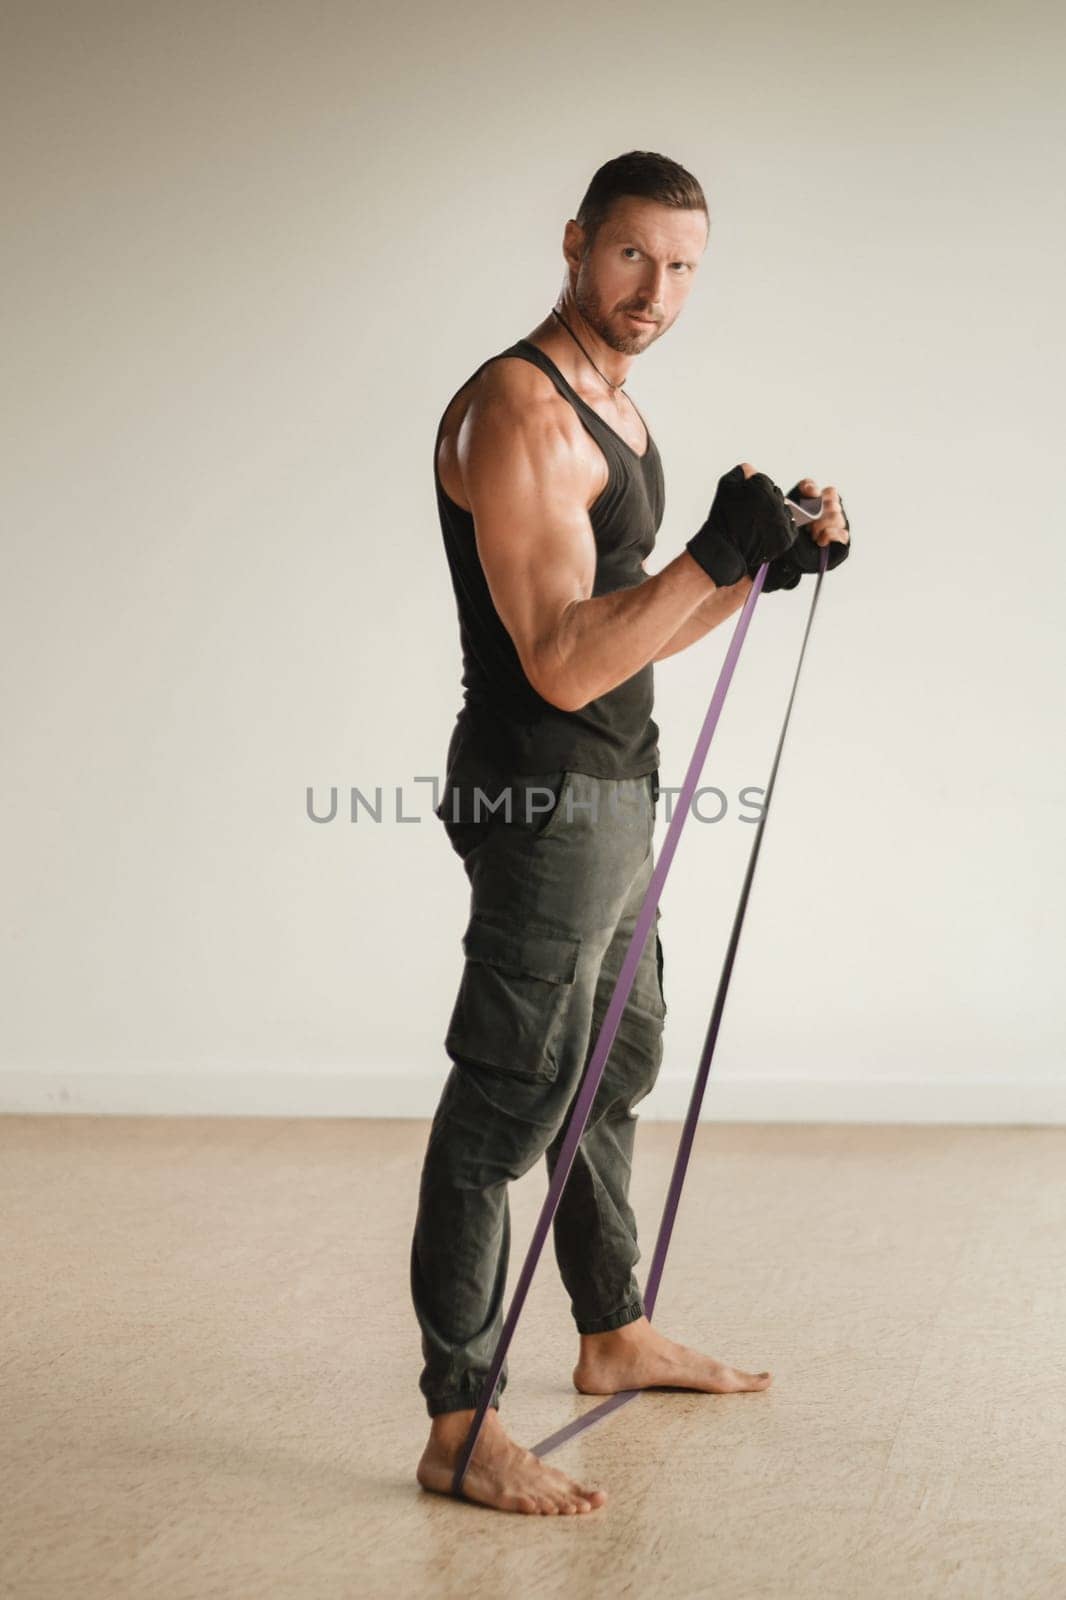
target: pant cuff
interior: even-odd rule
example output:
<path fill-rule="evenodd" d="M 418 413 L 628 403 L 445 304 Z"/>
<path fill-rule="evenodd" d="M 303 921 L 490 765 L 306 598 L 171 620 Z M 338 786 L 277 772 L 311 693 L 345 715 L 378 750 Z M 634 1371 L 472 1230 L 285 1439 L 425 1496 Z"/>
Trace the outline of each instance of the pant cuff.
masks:
<path fill-rule="evenodd" d="M 427 1410 L 430 1418 L 450 1412 L 476 1409 L 479 1402 L 480 1390 L 476 1390 L 472 1393 L 468 1389 L 426 1399 Z M 500 1410 L 501 1386 L 499 1386 L 490 1404 L 492 1409 Z"/>
<path fill-rule="evenodd" d="M 577 1331 L 581 1334 L 592 1334 L 612 1331 L 635 1321 L 645 1314 L 642 1300 L 638 1297 L 619 1311 L 597 1319 L 576 1319 Z"/>

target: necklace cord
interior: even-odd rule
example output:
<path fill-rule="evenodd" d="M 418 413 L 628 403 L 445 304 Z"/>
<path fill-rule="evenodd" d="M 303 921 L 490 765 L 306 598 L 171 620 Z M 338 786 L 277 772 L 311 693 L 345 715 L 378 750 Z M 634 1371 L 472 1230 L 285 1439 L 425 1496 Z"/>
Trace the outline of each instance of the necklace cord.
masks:
<path fill-rule="evenodd" d="M 602 373 L 572 329 L 554 306 L 551 312 L 571 336 L 594 369 L 603 380 L 611 388 L 612 392 L 616 392 L 623 387 L 626 378 L 616 384 Z"/>

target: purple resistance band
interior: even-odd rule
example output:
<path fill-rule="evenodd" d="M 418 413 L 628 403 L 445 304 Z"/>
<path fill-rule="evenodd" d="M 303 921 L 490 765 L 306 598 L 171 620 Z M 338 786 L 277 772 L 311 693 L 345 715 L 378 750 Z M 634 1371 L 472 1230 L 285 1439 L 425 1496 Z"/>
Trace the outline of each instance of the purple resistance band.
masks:
<path fill-rule="evenodd" d="M 821 548 L 821 568 L 816 583 L 792 687 L 767 786 L 763 809 L 756 830 L 695 1080 L 678 1147 L 643 1297 L 646 1318 L 651 1321 L 658 1293 L 709 1074 L 764 829 L 822 579 L 826 567 L 828 547 Z M 532 1447 L 532 1453 L 541 1458 L 603 1419 L 645 1391 L 633 1389 L 616 1393 Z"/>
<path fill-rule="evenodd" d="M 549 1230 L 571 1170 L 642 957 L 662 891 L 691 803 L 767 570 L 764 562 L 757 572 L 731 640 L 656 864 L 597 1039 L 572 1108 L 569 1124 L 471 1425 L 455 1468 L 451 1493 L 461 1497 L 463 1482 Z M 742 922 L 800 670 L 828 557 L 828 545 L 820 548 L 820 569 L 786 714 L 749 863 L 667 1197 L 644 1296 L 645 1313 L 650 1321 L 662 1274 L 716 1040 Z M 641 1390 L 621 1391 L 536 1445 L 533 1452 L 541 1457 L 634 1398 Z"/>

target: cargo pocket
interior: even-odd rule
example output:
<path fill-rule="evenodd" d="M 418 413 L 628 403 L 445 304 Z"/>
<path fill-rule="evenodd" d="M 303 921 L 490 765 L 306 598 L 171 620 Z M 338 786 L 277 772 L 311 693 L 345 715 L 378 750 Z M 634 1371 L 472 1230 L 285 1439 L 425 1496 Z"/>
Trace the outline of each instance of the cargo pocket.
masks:
<path fill-rule="evenodd" d="M 566 1027 L 566 1016 L 575 978 L 580 941 L 535 931 L 504 929 L 473 916 L 464 935 L 465 965 L 444 1045 L 449 1054 L 529 1081 L 552 1082 L 558 1074 L 560 1046 Z"/>

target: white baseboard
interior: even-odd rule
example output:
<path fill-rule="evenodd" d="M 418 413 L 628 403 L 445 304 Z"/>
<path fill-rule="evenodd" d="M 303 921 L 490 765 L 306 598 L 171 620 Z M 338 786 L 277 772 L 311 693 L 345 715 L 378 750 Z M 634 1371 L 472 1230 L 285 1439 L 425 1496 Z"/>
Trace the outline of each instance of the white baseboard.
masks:
<path fill-rule="evenodd" d="M 95 1114 L 99 1115 L 429 1118 L 433 1114 L 448 1067 L 435 1073 L 389 1073 L 307 1069 L 301 1072 L 204 1070 L 182 1072 L 0 1071 L 0 1114 Z M 995 1080 L 942 1078 L 805 1080 L 763 1077 L 710 1079 L 702 1114 L 714 1121 L 768 1123 L 887 1123 L 1045 1126 L 1066 1124 L 1066 1078 L 1038 1077 Z M 665 1074 L 639 1110 L 648 1121 L 680 1121 L 687 1107 L 692 1080 Z"/>

